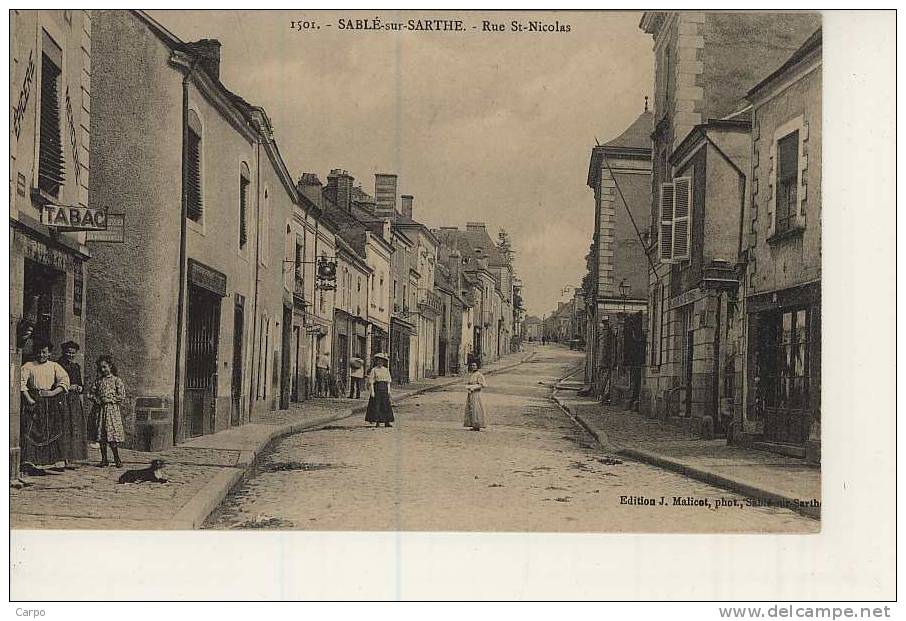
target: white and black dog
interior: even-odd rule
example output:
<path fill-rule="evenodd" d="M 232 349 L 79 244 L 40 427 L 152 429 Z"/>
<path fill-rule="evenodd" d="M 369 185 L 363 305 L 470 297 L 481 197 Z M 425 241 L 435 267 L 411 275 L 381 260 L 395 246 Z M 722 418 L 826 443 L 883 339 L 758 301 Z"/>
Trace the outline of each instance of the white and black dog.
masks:
<path fill-rule="evenodd" d="M 160 475 L 164 464 L 163 460 L 157 459 L 153 459 L 149 467 L 143 469 L 131 470 L 124 472 L 117 481 L 121 484 L 130 483 L 141 483 L 145 482 L 160 483 L 165 483 L 168 481 Z"/>

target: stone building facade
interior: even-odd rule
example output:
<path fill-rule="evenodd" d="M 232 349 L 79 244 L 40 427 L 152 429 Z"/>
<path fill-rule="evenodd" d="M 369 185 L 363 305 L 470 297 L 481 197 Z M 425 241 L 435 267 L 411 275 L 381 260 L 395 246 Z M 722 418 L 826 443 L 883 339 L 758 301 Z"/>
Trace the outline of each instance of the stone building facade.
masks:
<path fill-rule="evenodd" d="M 747 260 L 744 287 L 746 343 L 744 407 L 736 418 L 741 441 L 761 441 L 775 445 L 792 446 L 813 461 L 820 461 L 821 315 L 821 257 L 822 35 L 818 30 L 786 62 L 747 93 L 752 106 L 754 144 L 751 187 L 743 224 L 743 236 Z"/>
<path fill-rule="evenodd" d="M 738 241 L 734 252 L 731 213 L 740 214 L 740 177 L 733 169 L 712 177 L 701 164 L 706 160 L 712 168 L 739 164 L 739 158 L 731 154 L 724 158 L 712 144 L 714 127 L 701 139 L 708 144 L 687 159 L 675 153 L 695 130 L 721 120 L 746 122 L 746 91 L 780 65 L 820 25 L 820 15 L 794 12 L 779 19 L 775 13 L 645 12 L 639 26 L 653 37 L 656 67 L 652 147 L 652 192 L 648 254 L 650 264 L 654 266 L 649 279 L 648 355 L 639 408 L 653 416 L 670 418 L 707 437 L 722 429 L 728 415 L 720 403 L 720 368 L 729 363 L 715 347 L 715 341 L 739 308 L 726 294 L 705 294 L 701 285 L 738 281 Z M 719 206 L 706 212 L 722 227 L 721 249 L 709 249 L 705 240 L 714 235 L 701 211 L 706 203 Z M 693 187 L 693 177 L 709 179 L 703 186 Z M 729 143 L 744 140 L 733 132 L 727 132 Z M 730 375 L 737 377 L 738 364 Z"/>
<path fill-rule="evenodd" d="M 124 214 L 124 244 L 90 244 L 97 271 L 88 305 L 87 356 L 110 353 L 118 358 L 128 394 L 129 431 L 135 448 L 154 450 L 245 422 L 256 411 L 278 408 L 288 393 L 284 354 L 287 312 L 283 269 L 286 225 L 290 222 L 296 193 L 274 145 L 266 115 L 227 90 L 219 80 L 220 44 L 212 39 L 186 44 L 141 11 L 96 11 L 94 21 L 93 74 L 96 116 L 91 128 L 98 147 L 94 164 L 101 172 L 90 179 L 90 197 L 101 209 Z"/>
<path fill-rule="evenodd" d="M 92 222 L 105 220 L 106 212 L 96 210 L 89 194 L 90 177 L 93 35 L 92 12 L 80 10 L 11 10 L 9 87 L 11 115 L 9 165 L 10 240 L 9 325 L 10 392 L 10 477 L 17 478 L 20 464 L 20 413 L 19 373 L 22 363 L 33 358 L 36 344 L 48 342 L 56 346 L 70 339 L 84 347 L 88 310 L 89 249 L 86 238 L 93 233 L 72 230 L 71 207 L 78 214 L 90 214 Z M 91 357 L 78 356 L 89 377 L 93 376 Z M 26 325 L 31 329 L 31 338 L 25 338 Z"/>
<path fill-rule="evenodd" d="M 595 229 L 590 255 L 590 272 L 583 289 L 586 320 L 586 350 L 585 382 L 595 396 L 627 404 L 635 404 L 639 395 L 644 358 L 647 305 L 648 269 L 644 236 L 649 228 L 652 112 L 645 110 L 621 135 L 604 144 L 593 148 L 589 164 L 587 183 L 594 193 L 595 207 Z"/>

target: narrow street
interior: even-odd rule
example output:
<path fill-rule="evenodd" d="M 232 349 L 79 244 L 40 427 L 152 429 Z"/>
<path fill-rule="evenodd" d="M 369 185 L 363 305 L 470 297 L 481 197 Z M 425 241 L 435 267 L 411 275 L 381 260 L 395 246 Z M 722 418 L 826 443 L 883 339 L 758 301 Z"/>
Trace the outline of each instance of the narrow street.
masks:
<path fill-rule="evenodd" d="M 206 528 L 277 528 L 315 530 L 656 532 L 816 532 L 821 524 L 785 509 L 745 506 L 743 497 L 670 472 L 608 454 L 549 398 L 552 384 L 582 362 L 582 353 L 551 346 L 538 348 L 533 360 L 489 378 L 483 397 L 489 418 L 489 428 L 477 433 L 461 427 L 465 390 L 461 384 L 407 399 L 395 408 L 395 427 L 374 429 L 355 417 L 318 430 L 296 434 L 277 442 L 255 472 L 231 494 L 207 522 Z M 673 497 L 707 499 L 710 506 L 674 506 Z M 625 497 L 642 497 L 666 504 L 644 505 L 625 504 Z M 718 498 L 736 506 L 715 508 Z"/>

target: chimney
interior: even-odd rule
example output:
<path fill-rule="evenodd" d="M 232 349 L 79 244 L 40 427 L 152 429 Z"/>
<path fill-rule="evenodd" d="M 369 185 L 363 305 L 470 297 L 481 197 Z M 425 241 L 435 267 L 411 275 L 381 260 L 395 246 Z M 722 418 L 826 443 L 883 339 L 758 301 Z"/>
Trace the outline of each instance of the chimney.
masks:
<path fill-rule="evenodd" d="M 392 228 L 391 221 L 389 217 L 385 217 L 382 222 L 382 236 L 385 241 L 391 242 L 392 238 Z"/>
<path fill-rule="evenodd" d="M 320 209 L 322 208 L 322 183 L 317 174 L 308 172 L 302 174 L 297 183 L 297 191 L 308 199 Z"/>
<path fill-rule="evenodd" d="M 412 205 L 413 201 L 413 195 L 401 195 L 401 211 L 402 215 L 410 219 L 414 218 L 413 217 L 413 209 Z"/>
<path fill-rule="evenodd" d="M 486 224 L 483 222 L 467 222 L 466 227 L 467 231 L 474 232 L 486 232 Z"/>
<path fill-rule="evenodd" d="M 462 261 L 462 256 L 459 251 L 454 249 L 450 252 L 448 266 L 449 268 L 454 289 L 456 292 L 460 292 Z"/>
<path fill-rule="evenodd" d="M 215 39 L 203 39 L 188 44 L 190 48 L 199 58 L 202 67 L 215 81 L 219 81 L 219 74 L 221 50 L 221 43 Z"/>
<path fill-rule="evenodd" d="M 397 210 L 397 174 L 377 173 L 375 176 L 375 199 L 376 203 L 375 210 L 376 214 L 390 216 Z"/>
<path fill-rule="evenodd" d="M 354 179 L 346 170 L 338 169 L 333 169 L 328 176 L 327 193 L 329 198 L 343 211 L 347 213 L 351 213 L 351 207 L 353 183 Z"/>

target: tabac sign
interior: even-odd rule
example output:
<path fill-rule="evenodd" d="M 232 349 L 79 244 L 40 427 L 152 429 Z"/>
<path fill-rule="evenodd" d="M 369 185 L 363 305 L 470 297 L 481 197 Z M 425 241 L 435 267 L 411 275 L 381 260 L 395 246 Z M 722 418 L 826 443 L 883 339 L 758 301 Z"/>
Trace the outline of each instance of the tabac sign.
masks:
<path fill-rule="evenodd" d="M 107 215 L 105 210 L 79 206 L 65 206 L 45 204 L 41 212 L 41 222 L 48 227 L 71 230 L 89 231 L 107 230 Z"/>

